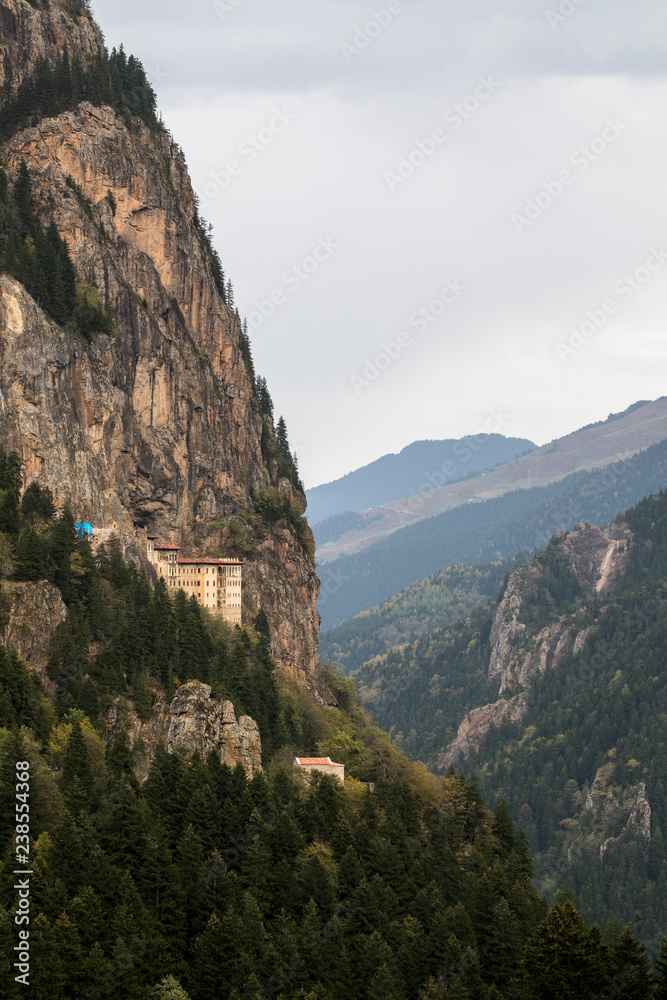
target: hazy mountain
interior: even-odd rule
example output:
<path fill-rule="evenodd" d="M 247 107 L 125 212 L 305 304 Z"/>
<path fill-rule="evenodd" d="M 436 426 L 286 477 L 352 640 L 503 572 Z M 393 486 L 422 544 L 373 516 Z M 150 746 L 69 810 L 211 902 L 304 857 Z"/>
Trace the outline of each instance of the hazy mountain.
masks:
<path fill-rule="evenodd" d="M 592 472 L 579 472 L 546 487 L 516 490 L 482 504 L 467 504 L 403 529 L 371 548 L 318 567 L 322 588 L 318 605 L 324 631 L 389 598 L 403 588 L 443 568 L 456 564 L 486 563 L 513 558 L 520 552 L 533 552 L 561 529 L 569 530 L 582 519 L 603 525 L 646 495 L 662 488 L 667 481 L 667 440 L 623 461 Z"/>
<path fill-rule="evenodd" d="M 387 503 L 420 491 L 460 480 L 478 471 L 492 468 L 536 447 L 530 440 L 518 438 L 507 438 L 499 433 L 472 435 L 463 439 L 429 440 L 414 442 L 398 453 L 389 454 L 332 482 L 307 490 L 308 516 L 311 526 L 335 515 L 364 510 Z"/>
<path fill-rule="evenodd" d="M 489 471 L 454 484 L 438 486 L 434 481 L 436 477 L 418 487 L 414 486 L 398 500 L 360 514 L 355 521 L 327 522 L 315 532 L 318 539 L 317 559 L 320 565 L 344 555 L 352 554 L 377 543 L 399 529 L 468 503 L 489 500 L 515 490 L 547 485 L 577 471 L 587 471 L 627 458 L 638 451 L 667 438 L 667 397 L 650 402 L 639 401 L 620 413 L 613 413 L 605 420 L 589 425 Z M 466 454 L 472 454 L 469 441 Z"/>

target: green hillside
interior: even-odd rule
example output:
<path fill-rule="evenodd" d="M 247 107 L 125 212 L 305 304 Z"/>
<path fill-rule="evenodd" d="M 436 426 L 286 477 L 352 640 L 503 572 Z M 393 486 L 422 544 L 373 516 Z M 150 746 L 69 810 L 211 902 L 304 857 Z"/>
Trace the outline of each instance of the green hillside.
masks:
<path fill-rule="evenodd" d="M 502 796 L 531 841 L 540 888 L 551 894 L 564 882 L 575 889 L 588 917 L 604 925 L 612 913 L 655 947 L 667 919 L 667 865 L 663 837 L 667 816 L 667 670 L 667 493 L 644 500 L 622 517 L 634 534 L 626 570 L 608 594 L 598 594 L 572 571 L 567 536 L 554 540 L 526 569 L 515 572 L 508 586 L 520 597 L 519 630 L 511 641 L 518 657 L 529 656 L 536 637 L 573 630 L 585 640 L 575 654 L 571 649 L 560 664 L 506 690 L 504 698 L 526 693 L 526 713 L 520 721 L 492 728 L 477 750 L 458 763 L 466 775 L 476 774 L 491 802 Z M 435 767 L 440 752 L 453 742 L 460 723 L 472 708 L 496 703 L 500 682 L 488 679 L 492 647 L 491 627 L 498 605 L 491 605 L 465 620 L 363 666 L 357 676 L 363 703 L 399 746 Z"/>
<path fill-rule="evenodd" d="M 347 674 L 352 674 L 366 662 L 398 646 L 413 642 L 466 616 L 496 598 L 503 579 L 514 566 L 514 561 L 472 566 L 451 566 L 399 592 L 396 596 L 324 633 L 320 642 L 320 654 L 323 660 L 337 665 Z"/>

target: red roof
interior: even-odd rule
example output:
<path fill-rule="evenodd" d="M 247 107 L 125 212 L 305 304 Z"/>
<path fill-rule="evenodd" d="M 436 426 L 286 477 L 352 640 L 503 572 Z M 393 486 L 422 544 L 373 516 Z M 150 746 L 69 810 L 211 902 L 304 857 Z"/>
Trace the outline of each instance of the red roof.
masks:
<path fill-rule="evenodd" d="M 180 546 L 173 545 L 160 543 L 155 543 L 154 547 L 156 550 L 173 551 L 180 551 Z"/>
<path fill-rule="evenodd" d="M 324 757 L 314 758 L 295 757 L 298 766 L 326 766 L 343 767 L 344 765 L 335 763 L 329 757 L 323 758 Z"/>

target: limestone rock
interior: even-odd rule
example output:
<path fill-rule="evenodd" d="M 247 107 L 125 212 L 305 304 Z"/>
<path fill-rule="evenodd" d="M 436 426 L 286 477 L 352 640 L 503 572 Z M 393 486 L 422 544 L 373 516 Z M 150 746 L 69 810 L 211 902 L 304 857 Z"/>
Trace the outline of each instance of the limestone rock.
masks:
<path fill-rule="evenodd" d="M 489 678 L 500 681 L 500 695 L 527 683 L 532 676 L 558 666 L 571 654 L 580 652 L 591 632 L 591 628 L 582 628 L 576 615 L 562 617 L 533 635 L 519 618 L 524 596 L 535 584 L 540 574 L 539 566 L 531 564 L 515 571 L 511 576 L 494 618 L 490 635 L 491 649 Z M 580 583 L 595 595 L 605 593 L 618 579 L 626 565 L 632 535 L 626 525 L 616 524 L 605 535 L 597 526 L 581 524 L 563 540 L 563 550 Z"/>
<path fill-rule="evenodd" d="M 435 769 L 444 770 L 458 763 L 461 758 L 467 759 L 470 754 L 481 746 L 491 729 L 499 727 L 504 721 L 519 722 L 527 712 L 527 697 L 522 694 L 508 700 L 503 700 L 475 709 L 469 713 L 459 727 L 457 736 L 447 749 L 439 754 L 434 763 Z"/>
<path fill-rule="evenodd" d="M 169 710 L 169 705 L 161 688 L 156 685 L 150 690 L 152 705 L 150 719 L 142 720 L 137 713 L 132 702 L 120 697 L 108 710 L 106 716 L 106 723 L 111 737 L 115 736 L 120 729 L 124 730 L 128 733 L 129 741 L 132 748 L 141 738 L 145 748 L 146 759 L 150 763 L 154 756 L 156 748 L 159 742 L 166 739 L 171 718 Z"/>
<path fill-rule="evenodd" d="M 244 716 L 237 720 L 232 702 L 212 699 L 210 686 L 197 681 L 191 681 L 178 688 L 170 707 L 170 723 L 167 738 L 167 744 L 170 751 L 179 746 L 191 751 L 197 751 L 204 759 L 212 750 L 220 756 L 222 762 L 232 767 L 241 762 L 249 778 L 261 770 L 261 741 L 257 725 L 250 717 Z"/>
<path fill-rule="evenodd" d="M 141 562 L 131 530 L 137 522 L 167 540 L 206 554 L 244 555 L 244 620 L 264 609 L 270 623 L 276 665 L 315 693 L 317 686 L 319 618 L 316 607 L 319 586 L 313 562 L 286 521 L 266 525 L 256 512 L 252 496 L 272 490 L 290 498 L 294 508 L 305 509 L 305 500 L 262 454 L 262 415 L 239 346 L 240 320 L 218 294 L 204 244 L 196 228 L 194 194 L 182 152 L 166 132 L 152 132 L 138 120 L 131 130 L 111 108 L 84 104 L 24 130 L 2 145 L 2 159 L 11 180 L 25 159 L 32 179 L 34 206 L 44 226 L 53 221 L 68 244 L 79 283 L 93 283 L 113 320 L 114 334 L 93 336 L 92 342 L 51 322 L 24 289 L 9 276 L 0 276 L 0 436 L 6 448 L 19 452 L 28 482 L 35 479 L 52 490 L 58 504 L 69 501 L 77 518 L 101 527 L 117 522 L 125 555 Z M 50 60 L 63 51 L 77 51 L 85 62 L 103 43 L 98 29 L 86 14 L 73 19 L 57 0 L 36 10 L 25 0 L 0 0 L 0 65 L 18 82 L 42 55 Z"/>
<path fill-rule="evenodd" d="M 595 778 L 586 796 L 585 803 L 575 825 L 579 831 L 568 848 L 568 862 L 585 855 L 586 851 L 595 850 L 602 860 L 612 845 L 622 846 L 632 842 L 639 843 L 643 850 L 645 860 L 649 860 L 651 841 L 651 817 L 652 813 L 645 782 L 640 782 L 633 786 L 623 787 L 614 781 L 616 765 L 613 759 L 601 766 L 596 773 Z M 618 830 L 622 823 L 622 829 L 613 836 L 608 836 L 611 829 Z"/>
<path fill-rule="evenodd" d="M 36 674 L 49 692 L 53 694 L 53 685 L 46 673 L 52 639 L 57 625 L 66 619 L 66 610 L 59 589 L 44 581 L 35 583 L 29 582 L 3 581 L 2 594 L 7 604 L 8 613 L 2 634 L 2 645 L 14 647 L 20 657 L 32 672 Z"/>
<path fill-rule="evenodd" d="M 499 701 L 473 710 L 461 723 L 456 739 L 435 758 L 434 765 L 439 769 L 447 768 L 479 747 L 492 727 L 497 727 L 507 719 L 517 723 L 527 711 L 527 699 L 522 695 L 507 699 L 508 692 L 529 686 L 532 677 L 557 667 L 570 656 L 581 652 L 593 630 L 592 626 L 584 626 L 582 609 L 563 615 L 537 631 L 530 628 L 520 619 L 522 607 L 528 595 L 535 591 L 541 572 L 539 565 L 532 563 L 515 570 L 511 575 L 495 614 L 489 637 L 491 649 L 488 671 L 490 680 L 499 682 Z M 604 533 L 594 525 L 581 524 L 562 540 L 562 548 L 580 584 L 591 593 L 603 594 L 617 581 L 625 568 L 633 535 L 627 525 L 617 523 Z"/>
<path fill-rule="evenodd" d="M 569 533 L 563 544 L 564 549 L 580 583 L 588 583 L 595 594 L 606 593 L 617 581 L 626 565 L 633 534 L 626 524 L 613 524 L 607 532 L 602 532 L 596 525 L 582 524 Z"/>

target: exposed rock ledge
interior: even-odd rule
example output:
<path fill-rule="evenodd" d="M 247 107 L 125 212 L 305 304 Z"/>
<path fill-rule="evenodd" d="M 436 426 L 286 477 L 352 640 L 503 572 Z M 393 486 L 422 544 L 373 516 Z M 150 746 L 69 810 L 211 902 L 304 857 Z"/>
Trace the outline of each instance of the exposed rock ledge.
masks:
<path fill-rule="evenodd" d="M 237 720 L 232 702 L 212 699 L 210 686 L 196 681 L 191 681 L 178 688 L 170 707 L 170 721 L 167 739 L 168 750 L 172 751 L 178 746 L 198 752 L 204 759 L 212 750 L 219 754 L 222 762 L 232 767 L 241 762 L 249 778 L 261 770 L 261 742 L 258 727 L 250 717 L 242 716 Z"/>
<path fill-rule="evenodd" d="M 521 694 L 509 700 L 503 700 L 475 709 L 469 713 L 461 724 L 456 738 L 447 749 L 439 754 L 435 761 L 435 767 L 440 771 L 458 763 L 462 756 L 464 760 L 475 750 L 480 747 L 491 728 L 500 726 L 504 721 L 517 722 L 524 717 L 527 707 L 526 695 Z"/>
<path fill-rule="evenodd" d="M 170 706 L 166 702 L 162 690 L 157 688 L 152 692 L 153 704 L 150 718 L 144 722 L 140 719 L 132 704 L 121 699 L 107 712 L 106 721 L 112 735 L 121 728 L 127 731 L 132 747 L 139 739 L 143 741 L 146 758 L 150 762 L 160 741 L 165 740 L 170 753 L 180 746 L 190 751 L 196 751 L 204 758 L 213 750 L 225 764 L 233 768 L 240 762 L 249 778 L 261 770 L 261 740 L 257 725 L 250 717 L 244 716 L 237 720 L 232 702 L 212 699 L 210 686 L 196 681 L 189 681 L 178 688 Z"/>
<path fill-rule="evenodd" d="M 46 581 L 29 582 L 3 581 L 2 593 L 9 606 L 0 639 L 4 646 L 15 648 L 19 656 L 33 673 L 37 675 L 50 695 L 55 696 L 55 685 L 47 678 L 46 667 L 49 659 L 51 642 L 57 625 L 66 620 L 66 609 L 59 590 Z"/>

